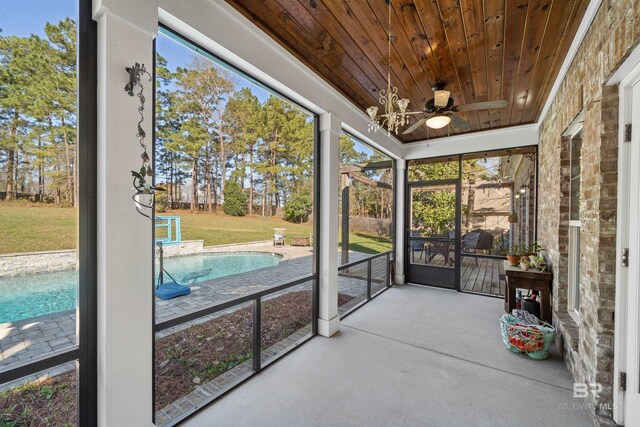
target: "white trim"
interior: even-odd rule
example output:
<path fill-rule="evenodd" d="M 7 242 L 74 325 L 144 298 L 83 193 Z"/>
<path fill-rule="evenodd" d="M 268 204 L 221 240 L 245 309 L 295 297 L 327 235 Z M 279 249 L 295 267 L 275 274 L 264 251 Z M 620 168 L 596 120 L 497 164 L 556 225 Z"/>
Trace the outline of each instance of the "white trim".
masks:
<path fill-rule="evenodd" d="M 569 242 L 568 243 L 568 271 L 567 310 L 569 315 L 573 318 L 577 325 L 580 325 L 580 299 L 579 301 L 581 283 L 580 276 L 580 263 L 581 259 L 580 244 L 581 230 L 580 221 L 570 221 L 568 233 Z M 575 223 L 572 226 L 571 222 Z M 576 302 L 576 296 L 578 299 Z"/>
<path fill-rule="evenodd" d="M 391 152 L 378 144 L 366 135 L 360 132 L 348 124 L 343 122 L 342 125 L 342 129 L 346 132 L 350 134 L 358 139 L 386 155 L 391 157 L 395 160 L 400 160 L 402 157 L 398 155 Z"/>
<path fill-rule="evenodd" d="M 396 276 L 395 278 L 396 284 L 405 284 L 405 277 L 404 273 L 405 269 L 405 239 L 406 233 L 405 212 L 405 184 L 406 162 L 404 159 L 396 161 L 395 167 L 396 187 L 394 189 L 396 197 L 395 210 L 395 272 Z"/>
<path fill-rule="evenodd" d="M 570 137 L 572 138 L 583 129 L 583 116 L 584 114 L 582 109 L 579 114 L 575 118 L 562 135 L 564 137 Z"/>
<path fill-rule="evenodd" d="M 569 310 L 568 313 L 569 315 L 578 327 L 579 329 L 581 324 L 581 319 L 580 315 L 579 310 L 575 309 L 577 310 Z"/>
<path fill-rule="evenodd" d="M 397 159 L 404 155 L 404 145 L 393 135 L 389 135 L 385 132 L 368 133 L 369 118 L 361 109 L 326 82 L 317 74 L 292 55 L 288 51 L 227 3 L 222 1 L 190 0 L 188 6 L 181 2 L 169 0 L 159 0 L 159 21 L 204 47 L 242 71 L 262 81 L 318 115 L 329 112 L 337 116 L 359 135 L 368 134 L 367 141 L 375 148 Z"/>
<path fill-rule="evenodd" d="M 440 138 L 409 143 L 405 144 L 405 159 L 409 160 L 475 152 L 499 150 L 502 149 L 538 145 L 538 135 L 539 127 L 536 123 L 527 125 L 517 126 L 498 129 Z"/>
<path fill-rule="evenodd" d="M 625 393 L 620 391 L 619 382 L 620 372 L 627 372 L 627 326 L 629 290 L 629 280 L 630 270 L 634 268 L 634 276 L 638 277 L 638 265 L 630 264 L 630 268 L 622 267 L 622 248 L 638 247 L 637 236 L 630 237 L 631 231 L 639 229 L 638 218 L 629 216 L 631 204 L 638 205 L 638 191 L 632 192 L 631 188 L 640 188 L 640 176 L 637 172 L 633 173 L 631 144 L 624 142 L 624 124 L 632 122 L 632 88 L 640 79 L 640 55 L 634 55 L 637 50 L 620 66 L 618 70 L 630 70 L 626 76 L 622 77 L 616 72 L 607 84 L 612 85 L 620 78 L 619 95 L 618 157 L 618 185 L 616 251 L 616 287 L 614 359 L 613 398 L 613 419 L 619 424 L 625 424 Z M 637 254 L 633 254 L 634 261 L 638 259 Z"/>
<path fill-rule="evenodd" d="M 597 13 L 600 7 L 602 0 L 591 0 L 591 1 L 585 13 L 567 54 L 563 62 L 563 64 L 546 101 L 543 109 L 537 121 L 539 123 L 543 122 L 571 65 L 579 49 L 586 34 L 591 26 L 591 24 Z"/>
<path fill-rule="evenodd" d="M 618 84 L 634 73 L 634 68 L 640 63 L 640 45 L 635 47 L 635 48 L 618 68 L 606 83 L 608 86 Z"/>

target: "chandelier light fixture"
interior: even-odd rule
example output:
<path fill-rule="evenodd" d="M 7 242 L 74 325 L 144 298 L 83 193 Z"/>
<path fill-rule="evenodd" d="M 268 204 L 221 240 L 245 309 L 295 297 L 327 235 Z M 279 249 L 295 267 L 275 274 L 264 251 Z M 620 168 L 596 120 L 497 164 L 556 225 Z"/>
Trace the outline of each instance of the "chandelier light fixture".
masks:
<path fill-rule="evenodd" d="M 397 134 L 399 127 L 403 126 L 408 123 L 408 117 L 410 113 L 406 111 L 410 100 L 405 98 L 399 98 L 397 87 L 391 86 L 391 42 L 392 38 L 391 27 L 391 0 L 388 0 L 388 10 L 389 14 L 388 21 L 388 59 L 387 88 L 379 91 L 379 102 L 384 109 L 384 113 L 378 116 L 379 106 L 370 106 L 366 111 L 370 119 L 368 127 L 369 131 L 373 130 L 376 131 L 381 127 L 386 127 L 388 135 L 392 132 Z"/>

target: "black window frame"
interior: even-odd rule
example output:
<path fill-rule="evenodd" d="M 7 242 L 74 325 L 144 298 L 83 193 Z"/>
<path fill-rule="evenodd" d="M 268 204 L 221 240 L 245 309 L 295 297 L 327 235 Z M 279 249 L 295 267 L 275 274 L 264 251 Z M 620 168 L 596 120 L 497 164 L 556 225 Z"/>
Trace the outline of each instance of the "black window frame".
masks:
<path fill-rule="evenodd" d="M 288 283 L 221 303 L 214 304 L 190 313 L 166 320 L 156 324 L 155 319 L 155 291 L 151 300 L 153 307 L 152 350 L 152 419 L 155 424 L 155 387 L 155 337 L 156 333 L 174 326 L 254 300 L 254 335 L 253 339 L 254 355 L 254 368 L 251 374 L 235 383 L 217 395 L 192 410 L 187 411 L 178 418 L 171 421 L 168 425 L 175 425 L 187 419 L 213 403 L 272 364 L 278 361 L 314 337 L 318 334 L 320 243 L 318 237 L 320 233 L 320 215 L 321 205 L 320 194 L 321 172 L 321 155 L 320 116 L 295 100 L 227 61 L 164 23 L 159 23 L 159 34 L 167 36 L 188 48 L 272 94 L 290 103 L 313 117 L 314 138 L 313 173 L 313 222 L 314 236 L 312 266 L 312 274 L 298 278 Z M 298 342 L 295 346 L 284 351 L 268 362 L 261 364 L 260 345 L 256 346 L 260 338 L 256 336 L 256 323 L 260 323 L 261 316 L 260 301 L 262 297 L 310 281 L 312 282 L 312 320 L 310 336 Z M 153 43 L 153 85 L 152 107 L 154 114 L 152 119 L 153 127 L 152 149 L 155 162 L 155 151 L 156 137 L 155 133 L 156 69 L 156 38 Z M 155 241 L 155 226 L 152 228 L 152 245 Z M 151 218 L 155 219 L 155 210 Z"/>
<path fill-rule="evenodd" d="M 365 264 L 367 268 L 367 287 L 366 298 L 361 302 L 339 315 L 342 320 L 358 309 L 390 288 L 395 281 L 395 277 L 392 277 L 395 271 L 393 264 L 395 262 L 396 244 L 396 229 L 397 187 L 397 173 L 396 175 L 397 160 L 393 157 L 372 146 L 342 127 L 341 133 L 363 145 L 388 157 L 391 161 L 392 187 L 392 228 L 391 232 L 392 236 L 392 248 L 387 251 L 372 255 L 363 259 L 338 265 L 338 275 L 342 271 Z M 372 293 L 372 263 L 379 258 L 385 258 L 386 264 L 386 277 L 385 284 L 382 290 Z M 344 221 L 339 225 L 343 227 Z"/>
<path fill-rule="evenodd" d="M 11 369 L 0 371 L 0 384 L 11 382 L 69 362 L 76 362 L 77 382 L 77 426 L 96 426 L 98 422 L 97 398 L 98 394 L 97 355 L 97 65 L 97 25 L 92 16 L 92 0 L 78 0 L 77 27 L 77 133 L 77 156 L 78 250 L 78 289 L 76 319 L 77 341 L 76 345 L 23 363 Z"/>

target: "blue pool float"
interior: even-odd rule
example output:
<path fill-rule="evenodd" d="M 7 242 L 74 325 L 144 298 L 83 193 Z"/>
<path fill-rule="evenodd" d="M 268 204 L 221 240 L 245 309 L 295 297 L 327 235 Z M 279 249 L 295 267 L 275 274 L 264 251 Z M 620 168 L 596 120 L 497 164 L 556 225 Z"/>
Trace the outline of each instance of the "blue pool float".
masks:
<path fill-rule="evenodd" d="M 163 283 L 157 286 L 156 291 L 156 296 L 163 300 L 168 300 L 177 297 L 190 294 L 190 287 L 181 285 L 175 282 L 166 282 L 168 283 Z"/>

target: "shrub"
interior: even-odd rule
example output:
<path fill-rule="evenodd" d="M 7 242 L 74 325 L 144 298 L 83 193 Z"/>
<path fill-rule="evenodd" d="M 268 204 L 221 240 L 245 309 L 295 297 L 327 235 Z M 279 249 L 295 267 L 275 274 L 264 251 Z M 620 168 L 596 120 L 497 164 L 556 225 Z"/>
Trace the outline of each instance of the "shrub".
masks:
<path fill-rule="evenodd" d="M 303 223 L 307 221 L 312 211 L 313 201 L 311 194 L 308 192 L 302 192 L 291 196 L 291 197 L 287 202 L 284 208 L 284 218 L 286 221 L 298 223 Z"/>
<path fill-rule="evenodd" d="M 168 196 L 166 192 L 162 191 L 155 193 L 155 206 L 156 212 L 161 213 L 167 212 L 166 211 L 168 203 Z"/>
<path fill-rule="evenodd" d="M 246 215 L 247 209 L 248 198 L 238 183 L 234 181 L 228 181 L 225 186 L 224 193 L 224 202 L 223 209 L 226 214 L 234 216 L 242 216 Z"/>

